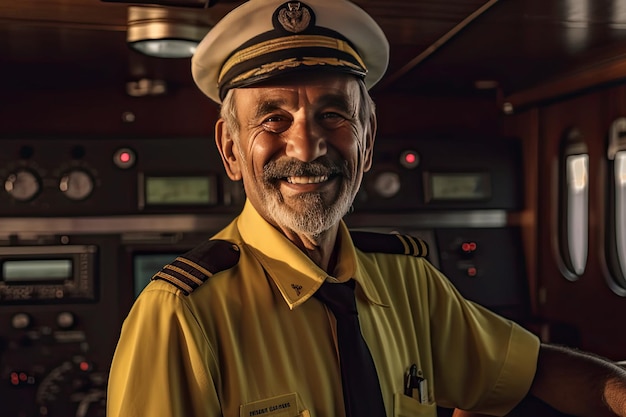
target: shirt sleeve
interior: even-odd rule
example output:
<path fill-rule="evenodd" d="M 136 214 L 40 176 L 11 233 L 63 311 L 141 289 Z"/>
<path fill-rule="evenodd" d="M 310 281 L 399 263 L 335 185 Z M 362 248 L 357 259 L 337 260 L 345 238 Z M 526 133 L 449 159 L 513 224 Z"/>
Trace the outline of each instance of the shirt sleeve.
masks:
<path fill-rule="evenodd" d="M 209 367 L 215 362 L 206 339 L 202 334 L 193 315 L 185 302 L 185 297 L 166 283 L 155 281 L 143 291 L 135 303 L 123 325 L 110 370 L 107 399 L 107 417 L 140 417 L 217 416 L 221 415 L 217 391 Z"/>
<path fill-rule="evenodd" d="M 450 282 L 441 273 L 431 266 L 427 270 L 433 359 L 436 376 L 435 381 L 442 382 L 435 387 L 438 394 L 453 406 L 467 410 L 496 415 L 505 415 L 528 393 L 535 374 L 540 343 L 537 337 L 519 325 L 496 314 L 481 306 L 463 298 Z"/>

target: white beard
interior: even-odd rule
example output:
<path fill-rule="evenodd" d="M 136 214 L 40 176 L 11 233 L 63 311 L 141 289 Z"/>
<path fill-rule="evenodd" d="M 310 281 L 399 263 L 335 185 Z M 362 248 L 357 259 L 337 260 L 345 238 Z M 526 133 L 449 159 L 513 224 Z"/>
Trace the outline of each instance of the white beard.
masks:
<path fill-rule="evenodd" d="M 296 204 L 300 209 L 284 203 L 282 197 L 276 192 L 263 192 L 263 200 L 274 223 L 295 232 L 313 236 L 319 236 L 326 231 L 338 223 L 349 210 L 352 204 L 353 197 L 347 189 L 344 183 L 344 186 L 335 202 L 329 206 L 324 203 L 319 194 L 312 193 L 308 193 L 301 196 Z"/>

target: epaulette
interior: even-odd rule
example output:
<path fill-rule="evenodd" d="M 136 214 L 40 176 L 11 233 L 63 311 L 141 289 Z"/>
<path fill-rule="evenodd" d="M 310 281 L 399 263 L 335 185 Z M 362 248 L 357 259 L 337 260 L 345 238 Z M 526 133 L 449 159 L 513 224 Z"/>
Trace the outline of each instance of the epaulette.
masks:
<path fill-rule="evenodd" d="M 428 246 L 426 242 L 418 238 L 409 235 L 393 233 L 382 233 L 363 231 L 351 231 L 350 233 L 355 246 L 360 250 L 364 252 L 374 252 L 392 254 L 401 254 L 416 257 L 428 257 Z"/>
<path fill-rule="evenodd" d="M 208 240 L 186 253 L 178 257 L 172 262 L 164 267 L 150 279 L 155 280 L 164 280 L 170 283 L 179 289 L 187 296 L 196 289 L 217 272 L 223 271 L 232 267 L 238 263 L 240 254 L 238 246 L 227 241 L 223 240 Z"/>

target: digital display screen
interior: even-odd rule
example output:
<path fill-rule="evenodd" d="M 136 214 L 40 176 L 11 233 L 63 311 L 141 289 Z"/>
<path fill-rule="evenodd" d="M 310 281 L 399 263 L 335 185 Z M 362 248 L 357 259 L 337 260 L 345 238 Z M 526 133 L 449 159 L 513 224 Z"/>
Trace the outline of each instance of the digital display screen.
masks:
<path fill-rule="evenodd" d="M 156 177 L 158 176 L 149 176 L 145 178 L 145 201 L 147 205 L 190 205 L 215 204 L 215 178 L 206 176 Z"/>
<path fill-rule="evenodd" d="M 6 260 L 2 262 L 2 280 L 7 283 L 38 282 L 63 281 L 73 279 L 72 259 L 60 259 L 42 260 L 24 259 L 22 260 Z"/>
<path fill-rule="evenodd" d="M 484 200 L 491 197 L 490 183 L 488 174 L 484 173 L 429 173 L 429 188 L 430 193 L 429 200 L 439 201 L 444 200 Z"/>
<path fill-rule="evenodd" d="M 172 253 L 162 253 L 156 254 L 135 254 L 133 258 L 133 272 L 134 294 L 136 298 L 150 281 L 153 275 L 162 269 L 166 265 L 172 262 L 180 254 Z"/>

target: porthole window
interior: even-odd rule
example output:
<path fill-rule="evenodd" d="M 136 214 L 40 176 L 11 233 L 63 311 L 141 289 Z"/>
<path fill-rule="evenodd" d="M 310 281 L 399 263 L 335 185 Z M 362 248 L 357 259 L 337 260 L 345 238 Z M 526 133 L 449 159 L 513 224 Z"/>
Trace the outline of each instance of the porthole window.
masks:
<path fill-rule="evenodd" d="M 557 236 L 559 249 L 561 271 L 567 279 L 574 281 L 583 275 L 586 267 L 588 250 L 588 210 L 589 188 L 589 158 L 586 146 L 579 131 L 575 129 L 570 129 L 563 138 L 560 157 L 559 200 L 557 218 L 559 229 Z"/>
<path fill-rule="evenodd" d="M 621 271 L 621 276 L 626 276 L 626 150 L 617 152 L 615 159 L 614 171 L 615 177 L 615 189 L 616 197 L 615 202 L 616 224 L 614 231 L 616 236 L 617 250 L 617 256 Z"/>
<path fill-rule="evenodd" d="M 626 297 L 626 118 L 619 118 L 613 122 L 609 133 L 607 154 L 609 171 L 608 180 L 608 188 L 606 234 L 606 260 L 610 276 L 609 283 L 615 292 Z"/>

